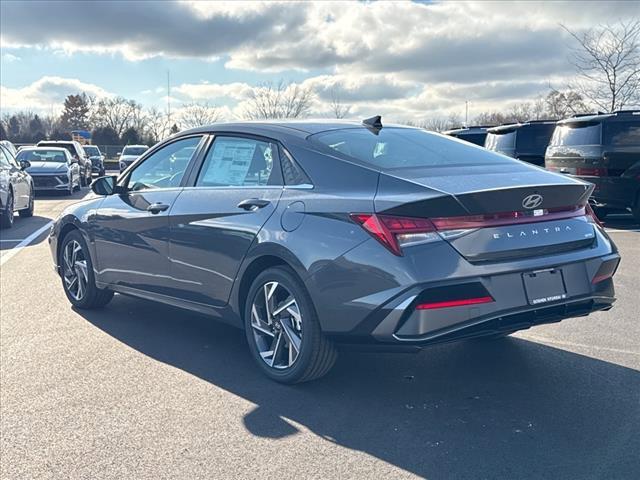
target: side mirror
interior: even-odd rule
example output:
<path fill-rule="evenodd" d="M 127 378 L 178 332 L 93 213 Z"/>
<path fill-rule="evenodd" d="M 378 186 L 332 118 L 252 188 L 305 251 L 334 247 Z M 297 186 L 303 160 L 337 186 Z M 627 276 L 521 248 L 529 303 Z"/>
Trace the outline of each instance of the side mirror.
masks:
<path fill-rule="evenodd" d="M 79 163 L 79 161 L 77 157 L 75 156 L 73 156 L 70 161 L 70 164 L 75 164 Z"/>
<path fill-rule="evenodd" d="M 98 177 L 91 185 L 92 191 L 98 195 L 111 195 L 115 193 L 116 187 L 116 176 L 104 176 L 102 177 Z"/>
<path fill-rule="evenodd" d="M 27 160 L 21 160 L 20 163 L 20 168 L 23 170 L 25 170 L 31 167 L 31 163 Z"/>

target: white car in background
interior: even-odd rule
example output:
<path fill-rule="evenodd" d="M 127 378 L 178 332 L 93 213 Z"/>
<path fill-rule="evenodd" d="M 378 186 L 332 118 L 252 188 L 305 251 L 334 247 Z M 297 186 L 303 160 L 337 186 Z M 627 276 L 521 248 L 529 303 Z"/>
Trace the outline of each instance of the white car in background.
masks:
<path fill-rule="evenodd" d="M 150 148 L 145 145 L 127 145 L 119 154 L 119 169 L 120 173 L 121 173 L 147 150 Z"/>

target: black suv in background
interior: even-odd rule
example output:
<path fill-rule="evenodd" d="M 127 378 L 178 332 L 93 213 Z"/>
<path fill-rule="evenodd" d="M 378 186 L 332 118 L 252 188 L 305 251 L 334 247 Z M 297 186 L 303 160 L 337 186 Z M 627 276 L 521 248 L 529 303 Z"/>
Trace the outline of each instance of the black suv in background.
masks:
<path fill-rule="evenodd" d="M 71 154 L 73 158 L 77 159 L 80 169 L 80 174 L 81 186 L 86 186 L 91 183 L 92 175 L 92 163 L 80 144 L 76 141 L 52 140 L 47 141 L 41 141 L 36 145 L 39 147 L 58 147 L 65 148 Z"/>
<path fill-rule="evenodd" d="M 536 120 L 513 124 L 499 126 L 488 129 L 484 145 L 487 149 L 501 153 L 508 156 L 540 166 L 544 166 L 545 152 L 547 146 L 552 135 L 556 124 L 556 120 Z"/>
<path fill-rule="evenodd" d="M 619 111 L 608 114 L 592 114 L 576 116 L 559 121 L 545 155 L 546 169 L 575 176 L 595 184 L 595 189 L 590 200 L 598 216 L 602 218 L 613 210 L 630 210 L 636 219 L 640 220 L 640 111 Z"/>
<path fill-rule="evenodd" d="M 461 127 L 442 132 L 443 134 L 455 137 L 466 141 L 476 145 L 484 146 L 486 135 L 487 137 L 487 129 L 493 126 L 470 126 L 468 127 Z"/>

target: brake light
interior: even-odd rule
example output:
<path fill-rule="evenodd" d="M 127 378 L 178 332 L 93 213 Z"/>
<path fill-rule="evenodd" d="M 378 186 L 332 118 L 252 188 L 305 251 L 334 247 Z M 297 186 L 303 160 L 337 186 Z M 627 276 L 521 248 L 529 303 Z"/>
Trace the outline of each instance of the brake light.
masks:
<path fill-rule="evenodd" d="M 430 220 L 421 218 L 402 217 L 386 215 L 368 214 L 351 214 L 351 218 L 393 253 L 399 256 L 403 255 L 400 247 L 439 240 L 439 236 L 435 232 L 435 228 Z"/>
<path fill-rule="evenodd" d="M 491 296 L 484 296 L 480 297 L 446 301 L 425 303 L 418 304 L 415 308 L 419 310 L 437 309 L 444 308 L 459 306 L 472 305 L 488 303 L 495 301 Z"/>
<path fill-rule="evenodd" d="M 593 167 L 578 167 L 576 170 L 576 175 L 581 176 L 593 176 L 600 177 L 607 176 L 608 174 L 607 168 Z"/>
<path fill-rule="evenodd" d="M 470 230 L 482 228 L 531 223 L 585 216 L 602 225 L 588 205 L 553 209 L 541 209 L 524 212 L 518 211 L 479 215 L 428 218 L 403 217 L 380 214 L 350 214 L 351 219 L 360 225 L 371 235 L 397 256 L 401 256 L 403 247 L 436 241 L 442 238 L 449 239 L 463 235 Z"/>
<path fill-rule="evenodd" d="M 535 210 L 528 212 L 515 211 L 511 212 L 503 212 L 492 214 L 464 216 L 431 218 L 431 220 L 438 231 L 447 230 L 453 230 L 470 229 L 529 223 L 569 218 L 586 215 L 585 207 L 581 206 L 575 207 L 556 209 L 545 209 Z"/>

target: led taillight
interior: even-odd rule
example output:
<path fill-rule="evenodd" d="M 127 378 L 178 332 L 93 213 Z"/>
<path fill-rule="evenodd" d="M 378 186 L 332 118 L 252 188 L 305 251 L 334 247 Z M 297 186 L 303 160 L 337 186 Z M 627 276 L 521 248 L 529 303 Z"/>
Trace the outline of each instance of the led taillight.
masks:
<path fill-rule="evenodd" d="M 471 230 L 482 228 L 531 223 L 570 218 L 582 216 L 592 217 L 595 222 L 599 222 L 588 205 L 551 209 L 538 209 L 526 212 L 518 211 L 466 216 L 425 218 L 404 217 L 381 214 L 361 213 L 350 215 L 351 219 L 360 225 L 371 235 L 396 255 L 401 256 L 403 247 L 436 241 L 442 238 L 450 239 L 465 234 Z"/>
<path fill-rule="evenodd" d="M 396 255 L 401 256 L 402 252 L 401 247 L 419 243 L 423 243 L 439 239 L 434 227 L 430 220 L 422 218 L 404 217 L 374 214 L 351 214 L 351 218 L 365 229 L 371 235 Z"/>
<path fill-rule="evenodd" d="M 436 309 L 460 306 L 481 304 L 493 302 L 495 300 L 490 296 L 481 296 L 483 297 L 478 297 L 454 300 L 436 302 L 422 303 L 419 304 L 414 307 L 418 310 L 423 310 Z"/>

